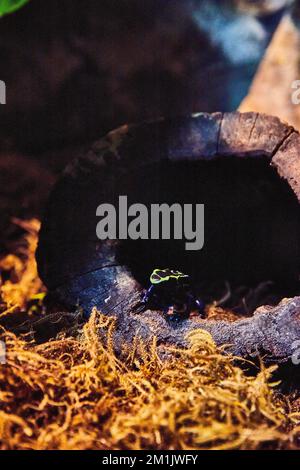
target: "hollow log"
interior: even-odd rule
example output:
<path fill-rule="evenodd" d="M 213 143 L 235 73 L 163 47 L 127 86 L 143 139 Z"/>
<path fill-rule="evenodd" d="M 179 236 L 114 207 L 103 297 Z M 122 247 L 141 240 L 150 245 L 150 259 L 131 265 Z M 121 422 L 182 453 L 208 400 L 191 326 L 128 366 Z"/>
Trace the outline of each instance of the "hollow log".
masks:
<path fill-rule="evenodd" d="M 124 343 L 130 344 L 136 334 L 146 342 L 156 336 L 160 345 L 185 345 L 186 334 L 195 329 L 202 328 L 210 332 L 218 345 L 229 345 L 228 350 L 243 357 L 263 354 L 267 360 L 286 361 L 292 354 L 294 341 L 300 339 L 300 299 L 299 294 L 300 248 L 300 136 L 295 130 L 274 117 L 253 113 L 235 113 L 201 113 L 182 118 L 153 121 L 139 125 L 123 126 L 95 143 L 87 154 L 70 164 L 52 192 L 42 225 L 37 255 L 39 271 L 44 283 L 69 307 L 80 305 L 87 314 L 95 307 L 105 314 L 116 316 L 117 323 L 114 339 L 116 350 L 121 350 Z M 165 319 L 161 312 L 148 310 L 137 315 L 132 309 L 140 299 L 152 269 L 157 266 L 176 268 L 189 272 L 199 285 L 219 279 L 229 280 L 233 284 L 256 285 L 265 280 L 275 281 L 281 286 L 282 298 L 293 295 L 291 299 L 282 300 L 278 305 L 258 307 L 252 316 L 231 321 L 202 319 L 196 316 L 174 325 Z M 149 204 L 155 202 L 205 203 L 205 244 L 203 250 L 187 252 L 184 248 L 184 240 L 99 240 L 96 236 L 96 207 L 103 202 L 115 203 L 121 194 L 127 194 L 129 203 L 138 202 Z"/>

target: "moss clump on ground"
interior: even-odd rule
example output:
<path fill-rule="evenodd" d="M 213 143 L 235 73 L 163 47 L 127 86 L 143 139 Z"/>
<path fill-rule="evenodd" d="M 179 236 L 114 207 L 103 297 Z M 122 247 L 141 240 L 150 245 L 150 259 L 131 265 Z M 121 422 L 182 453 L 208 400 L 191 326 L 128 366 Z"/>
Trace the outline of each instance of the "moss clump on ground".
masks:
<path fill-rule="evenodd" d="M 163 361 L 159 358 L 154 337 L 151 346 L 146 346 L 137 338 L 129 351 L 124 344 L 124 359 L 119 360 L 114 353 L 111 338 L 115 319 L 106 317 L 95 310 L 90 319 L 74 337 L 62 334 L 40 344 L 1 328 L 0 339 L 6 344 L 6 364 L 0 365 L 0 449 L 225 449 L 292 448 L 296 446 L 298 414 L 290 415 L 289 400 L 278 393 L 272 379 L 275 366 L 267 368 L 262 364 L 255 374 L 250 375 L 238 366 L 238 359 L 224 354 L 215 345 L 210 335 L 199 329 L 189 336 L 189 349 L 169 349 L 168 359 Z M 31 288 L 26 291 L 22 272 L 27 274 L 30 262 L 32 272 L 36 269 L 31 254 L 35 243 L 26 243 L 30 250 L 26 259 L 16 255 L 15 261 L 20 260 L 24 263 L 22 269 L 20 264 L 14 287 L 22 286 L 22 292 L 28 292 L 28 298 L 42 291 L 42 286 L 29 275 Z M 12 308 L 12 304 L 2 312 L 5 317 L 9 316 Z M 105 331 L 105 340 L 99 340 L 99 330 Z M 2 294 L 8 290 L 4 288 L 9 279 L 2 286 Z M 20 301 L 19 310 L 27 307 Z M 16 271 L 10 266 L 11 273 Z"/>

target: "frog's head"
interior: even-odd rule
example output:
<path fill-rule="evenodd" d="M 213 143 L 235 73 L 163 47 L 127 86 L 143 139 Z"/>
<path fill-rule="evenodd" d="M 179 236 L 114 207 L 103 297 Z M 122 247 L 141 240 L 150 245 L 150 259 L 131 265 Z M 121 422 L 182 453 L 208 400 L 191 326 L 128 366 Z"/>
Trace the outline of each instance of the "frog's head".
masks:
<path fill-rule="evenodd" d="M 151 284 L 155 285 L 163 283 L 165 283 L 171 280 L 175 280 L 179 281 L 184 278 L 189 278 L 189 276 L 181 272 L 176 270 L 172 270 L 167 268 L 168 269 L 154 269 L 150 277 L 150 280 Z"/>

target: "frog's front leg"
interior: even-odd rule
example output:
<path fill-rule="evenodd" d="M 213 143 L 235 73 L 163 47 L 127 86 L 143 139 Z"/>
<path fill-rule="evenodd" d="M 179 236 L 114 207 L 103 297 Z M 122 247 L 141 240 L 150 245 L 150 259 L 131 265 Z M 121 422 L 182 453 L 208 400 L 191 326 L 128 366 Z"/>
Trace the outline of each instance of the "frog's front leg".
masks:
<path fill-rule="evenodd" d="M 134 308 L 134 313 L 140 313 L 144 311 L 148 308 L 149 303 L 150 303 L 153 296 L 153 290 L 154 286 L 152 284 L 146 291 L 143 295 L 141 299 L 136 305 Z"/>
<path fill-rule="evenodd" d="M 154 290 L 154 285 L 151 285 L 146 291 L 142 298 L 141 302 L 145 304 L 148 304 L 151 300 L 153 296 Z"/>

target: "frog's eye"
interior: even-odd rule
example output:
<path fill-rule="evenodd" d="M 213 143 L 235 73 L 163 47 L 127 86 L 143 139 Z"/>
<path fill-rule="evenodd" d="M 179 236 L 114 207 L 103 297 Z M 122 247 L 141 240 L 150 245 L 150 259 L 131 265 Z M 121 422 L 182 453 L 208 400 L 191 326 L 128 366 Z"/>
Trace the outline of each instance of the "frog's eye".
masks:
<path fill-rule="evenodd" d="M 170 270 L 166 269 L 167 270 L 155 269 L 152 273 L 150 277 L 150 282 L 153 284 L 157 284 L 166 281 L 168 281 L 170 277 Z"/>
<path fill-rule="evenodd" d="M 160 282 L 161 282 L 161 277 L 159 275 L 155 274 L 152 273 L 151 278 L 150 276 L 150 281 L 152 284 L 156 284 Z"/>

